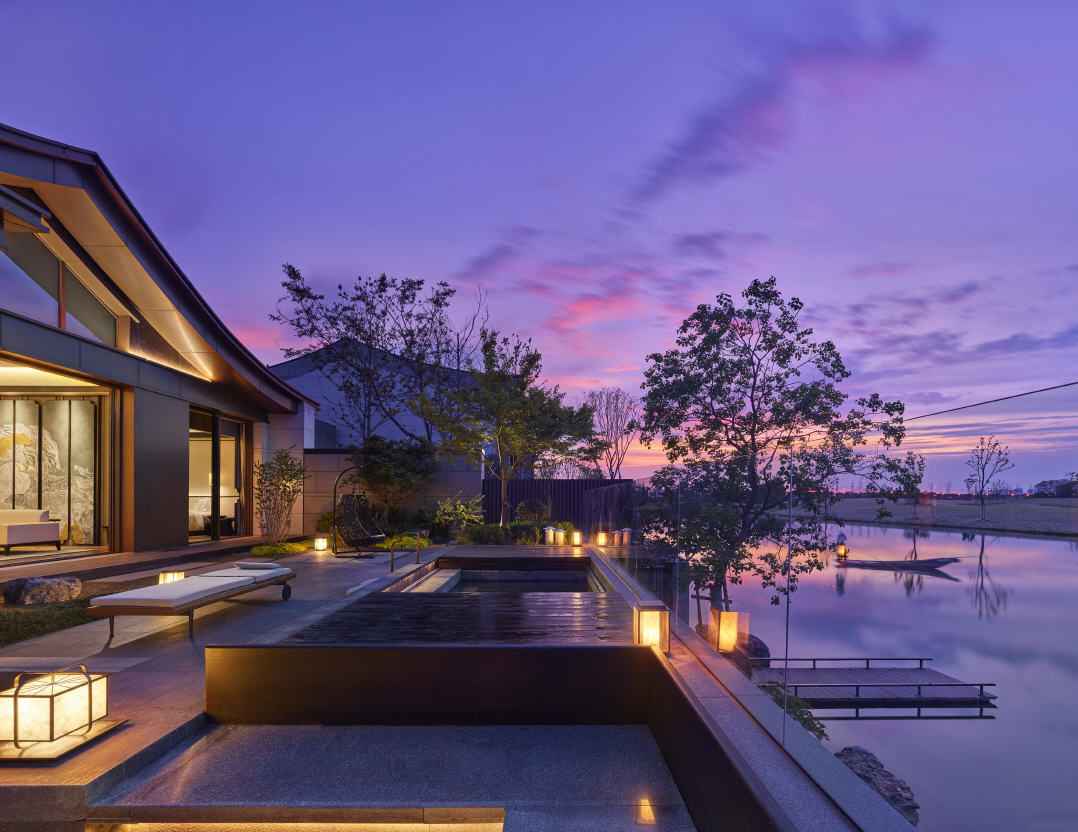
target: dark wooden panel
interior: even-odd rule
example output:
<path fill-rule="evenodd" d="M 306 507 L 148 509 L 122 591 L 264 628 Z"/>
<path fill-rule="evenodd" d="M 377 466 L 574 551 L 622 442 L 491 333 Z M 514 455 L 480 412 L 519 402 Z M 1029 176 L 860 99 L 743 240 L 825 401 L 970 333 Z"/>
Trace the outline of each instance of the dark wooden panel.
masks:
<path fill-rule="evenodd" d="M 583 494 L 594 489 L 608 487 L 617 483 L 631 487 L 633 480 L 573 479 L 521 479 L 509 481 L 507 497 L 513 514 L 518 504 L 526 499 L 536 499 L 551 506 L 551 519 L 555 521 L 569 521 L 577 528 L 583 528 L 583 515 L 581 511 L 581 500 Z M 483 479 L 485 523 L 497 523 L 500 519 L 501 484 L 498 479 Z"/>
<path fill-rule="evenodd" d="M 647 722 L 650 670 L 655 659 L 650 648 L 636 647 L 485 646 L 363 647 L 294 645 L 207 646 L 206 651 L 206 710 L 208 718 L 223 723 L 270 724 L 619 724 Z"/>

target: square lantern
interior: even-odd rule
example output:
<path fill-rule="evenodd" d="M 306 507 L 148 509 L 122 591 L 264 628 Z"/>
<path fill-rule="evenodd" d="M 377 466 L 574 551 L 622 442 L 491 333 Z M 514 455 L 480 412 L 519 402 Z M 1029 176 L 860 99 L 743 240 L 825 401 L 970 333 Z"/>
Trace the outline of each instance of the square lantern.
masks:
<path fill-rule="evenodd" d="M 74 732 L 91 727 L 92 723 L 108 715 L 107 688 L 107 675 L 88 673 L 83 665 L 74 665 L 54 672 L 28 672 L 17 675 L 14 688 L 0 692 L 0 741 L 12 742 L 17 748 L 27 743 L 40 742 L 52 742 Z"/>
<path fill-rule="evenodd" d="M 320 552 L 324 552 L 328 550 L 329 546 L 329 535 L 324 533 L 318 533 L 314 539 L 314 550 Z"/>
<path fill-rule="evenodd" d="M 544 527 L 544 543 L 547 545 L 553 545 L 555 542 L 555 528 L 551 526 Z"/>
<path fill-rule="evenodd" d="M 185 571 L 163 571 L 158 573 L 158 583 L 163 584 L 176 582 L 185 579 Z"/>
<path fill-rule="evenodd" d="M 662 653 L 669 653 L 670 647 L 669 609 L 660 601 L 639 601 L 634 607 L 634 643 L 658 647 Z"/>
<path fill-rule="evenodd" d="M 564 529 L 556 528 L 554 532 L 555 540 L 557 545 L 563 545 L 566 543 L 567 535 L 568 534 Z"/>
<path fill-rule="evenodd" d="M 607 546 L 607 533 L 599 530 L 596 534 L 596 544 L 600 546 Z"/>
<path fill-rule="evenodd" d="M 730 653 L 739 645 L 747 642 L 749 617 L 748 613 L 741 613 L 730 611 L 719 611 L 718 616 L 718 639 L 717 648 L 719 652 Z"/>
<path fill-rule="evenodd" d="M 572 545 L 575 547 L 578 547 L 582 545 L 582 532 L 579 530 L 574 530 L 571 534 Z"/>

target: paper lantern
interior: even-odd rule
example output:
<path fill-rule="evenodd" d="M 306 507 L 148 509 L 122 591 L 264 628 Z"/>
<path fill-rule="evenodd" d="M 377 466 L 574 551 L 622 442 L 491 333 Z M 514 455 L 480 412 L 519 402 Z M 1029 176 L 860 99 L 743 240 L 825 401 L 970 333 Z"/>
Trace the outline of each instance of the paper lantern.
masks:
<path fill-rule="evenodd" d="M 582 545 L 582 532 L 579 530 L 573 530 L 571 537 L 573 547 L 578 547 Z"/>
<path fill-rule="evenodd" d="M 108 713 L 106 675 L 88 673 L 83 665 L 73 665 L 54 672 L 25 672 L 16 676 L 14 687 L 0 693 L 0 741 L 11 741 L 19 748 L 23 743 L 50 742 L 84 728 L 89 728 L 94 721 L 104 718 Z"/>
<path fill-rule="evenodd" d="M 607 534 L 601 530 L 596 533 L 596 544 L 600 546 L 607 546 Z"/>
<path fill-rule="evenodd" d="M 329 538 L 328 534 L 317 534 L 314 539 L 314 547 L 315 551 L 323 552 L 328 550 L 329 546 Z"/>
<path fill-rule="evenodd" d="M 669 611 L 665 605 L 658 601 L 640 601 L 634 607 L 634 642 L 637 644 L 658 647 L 662 653 L 668 653 L 670 648 Z"/>

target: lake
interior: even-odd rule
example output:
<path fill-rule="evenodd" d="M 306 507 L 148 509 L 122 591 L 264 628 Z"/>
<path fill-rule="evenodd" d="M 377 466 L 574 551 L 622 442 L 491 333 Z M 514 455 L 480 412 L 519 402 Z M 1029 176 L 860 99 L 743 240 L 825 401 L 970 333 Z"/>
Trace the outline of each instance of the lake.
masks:
<path fill-rule="evenodd" d="M 1078 544 L 1071 541 L 992 535 L 965 538 L 959 533 L 902 529 L 846 525 L 850 559 L 904 559 L 916 548 L 917 558 L 960 557 L 960 561 L 942 569 L 951 579 L 836 567 L 833 555 L 824 571 L 803 577 L 791 603 L 790 656 L 899 656 L 932 657 L 931 667 L 966 682 L 996 682 L 997 706 L 992 720 L 934 720 L 826 721 L 831 751 L 858 744 L 875 753 L 889 770 L 910 784 L 921 807 L 919 829 L 928 832 L 1078 830 Z M 772 655 L 783 656 L 783 607 L 771 606 L 768 593 L 754 585 L 730 588 L 735 610 L 750 612 L 751 631 L 769 644 Z"/>

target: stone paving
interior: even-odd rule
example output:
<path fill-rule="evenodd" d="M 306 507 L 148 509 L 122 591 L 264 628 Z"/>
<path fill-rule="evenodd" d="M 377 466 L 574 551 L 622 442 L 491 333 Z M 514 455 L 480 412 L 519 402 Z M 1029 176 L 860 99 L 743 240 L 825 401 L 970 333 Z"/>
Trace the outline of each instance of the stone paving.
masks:
<path fill-rule="evenodd" d="M 278 640 L 355 598 L 346 591 L 367 580 L 388 579 L 388 554 L 371 559 L 340 559 L 312 553 L 280 560 L 297 572 L 291 600 L 282 602 L 279 587 L 271 587 L 197 610 L 194 639 L 187 638 L 186 617 L 117 617 L 115 637 L 110 640 L 105 619 L 0 648 L 0 670 L 8 678 L 20 670 L 51 669 L 83 661 L 90 670 L 114 671 L 110 681 L 110 716 L 129 719 L 128 724 L 83 750 L 52 766 L 25 765 L 0 767 L 0 804 L 11 808 L 4 820 L 35 822 L 43 829 L 61 829 L 90 802 L 185 736 L 201 730 L 204 705 L 204 645 L 211 643 L 241 643 Z M 70 829 L 82 829 L 81 821 Z"/>

